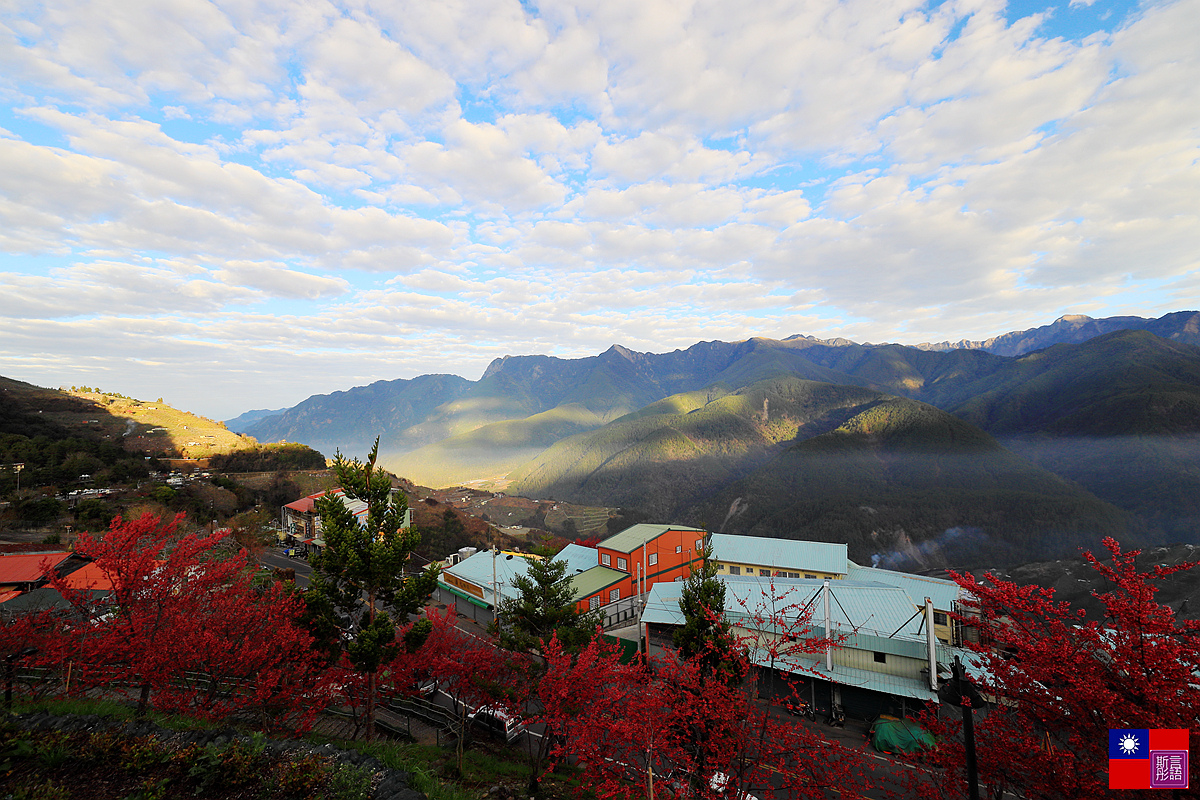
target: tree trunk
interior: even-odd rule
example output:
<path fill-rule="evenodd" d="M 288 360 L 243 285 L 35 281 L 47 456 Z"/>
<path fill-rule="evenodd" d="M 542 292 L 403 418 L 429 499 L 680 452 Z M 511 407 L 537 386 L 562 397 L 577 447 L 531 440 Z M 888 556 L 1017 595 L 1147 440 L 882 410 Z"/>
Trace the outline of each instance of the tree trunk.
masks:
<path fill-rule="evenodd" d="M 142 683 L 139 701 L 135 714 L 135 718 L 141 718 L 145 716 L 148 706 L 151 688 L 149 683 Z"/>
<path fill-rule="evenodd" d="M 375 709 L 376 687 L 376 673 L 374 671 L 368 675 L 368 690 L 366 724 L 367 725 L 366 740 L 369 742 L 374 740 L 375 728 Z"/>

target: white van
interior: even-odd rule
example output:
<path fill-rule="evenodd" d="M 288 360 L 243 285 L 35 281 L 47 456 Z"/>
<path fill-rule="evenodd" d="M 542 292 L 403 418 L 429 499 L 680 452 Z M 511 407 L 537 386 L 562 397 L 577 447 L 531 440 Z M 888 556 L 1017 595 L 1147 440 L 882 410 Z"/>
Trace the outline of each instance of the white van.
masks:
<path fill-rule="evenodd" d="M 471 712 L 468 716 L 468 720 L 489 733 L 494 735 L 503 736 L 509 744 L 526 731 L 526 724 L 520 719 L 501 708 L 489 706 L 485 706 Z"/>

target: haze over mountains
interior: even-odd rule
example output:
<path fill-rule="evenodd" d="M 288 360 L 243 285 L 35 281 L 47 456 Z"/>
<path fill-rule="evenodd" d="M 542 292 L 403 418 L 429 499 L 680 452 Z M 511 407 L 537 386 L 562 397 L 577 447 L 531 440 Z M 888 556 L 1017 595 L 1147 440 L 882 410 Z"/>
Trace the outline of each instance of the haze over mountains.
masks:
<path fill-rule="evenodd" d="M 618 346 L 592 358 L 508 357 L 494 361 L 478 382 L 444 374 L 377 383 L 307 400 L 281 413 L 229 421 L 229 426 L 264 441 L 295 440 L 325 451 L 359 455 L 380 434 L 382 462 L 396 473 L 432 486 L 482 480 L 528 495 L 637 509 L 655 518 L 753 534 L 846 540 L 859 558 L 902 550 L 919 557 L 921 543 L 957 541 L 1015 558 L 1053 553 L 1112 534 L 1129 541 L 1195 539 L 1200 507 L 1200 313 L 1188 311 L 1153 319 L 1065 317 L 1051 325 L 972 343 L 907 346 L 804 338 L 702 343 L 666 354 L 635 353 Z"/>

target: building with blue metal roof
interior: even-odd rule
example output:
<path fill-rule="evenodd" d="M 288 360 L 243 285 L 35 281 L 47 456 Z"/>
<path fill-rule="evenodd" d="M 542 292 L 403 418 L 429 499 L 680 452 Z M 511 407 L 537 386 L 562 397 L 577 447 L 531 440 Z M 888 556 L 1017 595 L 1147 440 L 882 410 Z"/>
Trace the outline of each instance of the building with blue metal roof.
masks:
<path fill-rule="evenodd" d="M 712 533 L 709 538 L 718 572 L 734 576 L 741 575 L 774 576 L 797 578 L 844 578 L 848 572 L 847 544 L 748 536 L 720 533 Z"/>
<path fill-rule="evenodd" d="M 971 654 L 930 637 L 924 609 L 916 609 L 907 590 L 877 581 L 832 580 L 828 581 L 807 579 L 723 577 L 726 590 L 724 616 L 749 652 L 751 662 L 757 667 L 762 695 L 783 697 L 794 691 L 815 708 L 827 710 L 837 701 L 849 715 L 867 719 L 883 712 L 902 716 L 938 700 L 929 678 L 931 648 L 939 675 L 957 654 L 969 662 Z M 679 606 L 684 584 L 656 584 L 651 590 L 643 615 L 651 645 L 670 646 L 674 629 L 685 621 Z M 829 611 L 828 624 L 825 617 L 826 594 Z M 821 643 L 829 643 L 828 657 Z"/>

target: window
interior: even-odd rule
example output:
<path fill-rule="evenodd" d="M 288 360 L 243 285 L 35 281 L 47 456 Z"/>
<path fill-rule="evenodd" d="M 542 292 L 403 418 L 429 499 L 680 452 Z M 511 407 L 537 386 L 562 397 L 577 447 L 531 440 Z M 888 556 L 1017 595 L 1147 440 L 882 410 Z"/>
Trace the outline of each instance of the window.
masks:
<path fill-rule="evenodd" d="M 725 565 L 723 564 L 717 563 L 716 567 L 718 571 L 725 571 Z"/>
<path fill-rule="evenodd" d="M 741 575 L 741 566 L 730 565 L 729 570 L 731 575 Z"/>
<path fill-rule="evenodd" d="M 682 582 L 683 580 L 682 576 L 678 576 L 674 578 L 674 582 Z"/>
<path fill-rule="evenodd" d="M 677 545 L 675 553 L 678 554 L 682 553 L 682 547 L 681 545 Z"/>
<path fill-rule="evenodd" d="M 589 609 L 593 610 L 599 607 L 600 603 L 600 596 L 596 595 L 589 598 Z"/>
<path fill-rule="evenodd" d="M 770 569 L 760 568 L 758 573 L 762 576 L 769 576 L 770 574 Z"/>
<path fill-rule="evenodd" d="M 804 577 L 807 579 L 815 579 L 817 576 L 814 574 L 805 573 Z"/>
<path fill-rule="evenodd" d="M 941 612 L 935 611 L 933 617 L 934 615 L 934 625 L 946 625 L 948 620 L 947 619 L 947 615 L 945 612 Z"/>
<path fill-rule="evenodd" d="M 886 663 L 886 653 L 880 652 L 874 652 L 873 654 L 875 663 Z"/>
<path fill-rule="evenodd" d="M 612 602 L 617 602 L 620 598 L 620 587 L 611 590 L 609 596 L 609 600 Z"/>
<path fill-rule="evenodd" d="M 627 571 L 627 559 L 618 557 L 617 562 L 618 569 L 623 571 Z"/>
<path fill-rule="evenodd" d="M 790 578 L 801 578 L 800 573 L 794 572 L 788 572 L 787 575 Z"/>
<path fill-rule="evenodd" d="M 700 554 L 703 550 L 703 540 L 701 539 L 696 540 L 695 551 Z"/>
<path fill-rule="evenodd" d="M 607 566 L 611 565 L 611 554 L 601 554 L 601 564 Z"/>
<path fill-rule="evenodd" d="M 656 565 L 658 562 L 658 553 L 654 553 L 649 555 L 648 561 L 649 565 Z"/>

